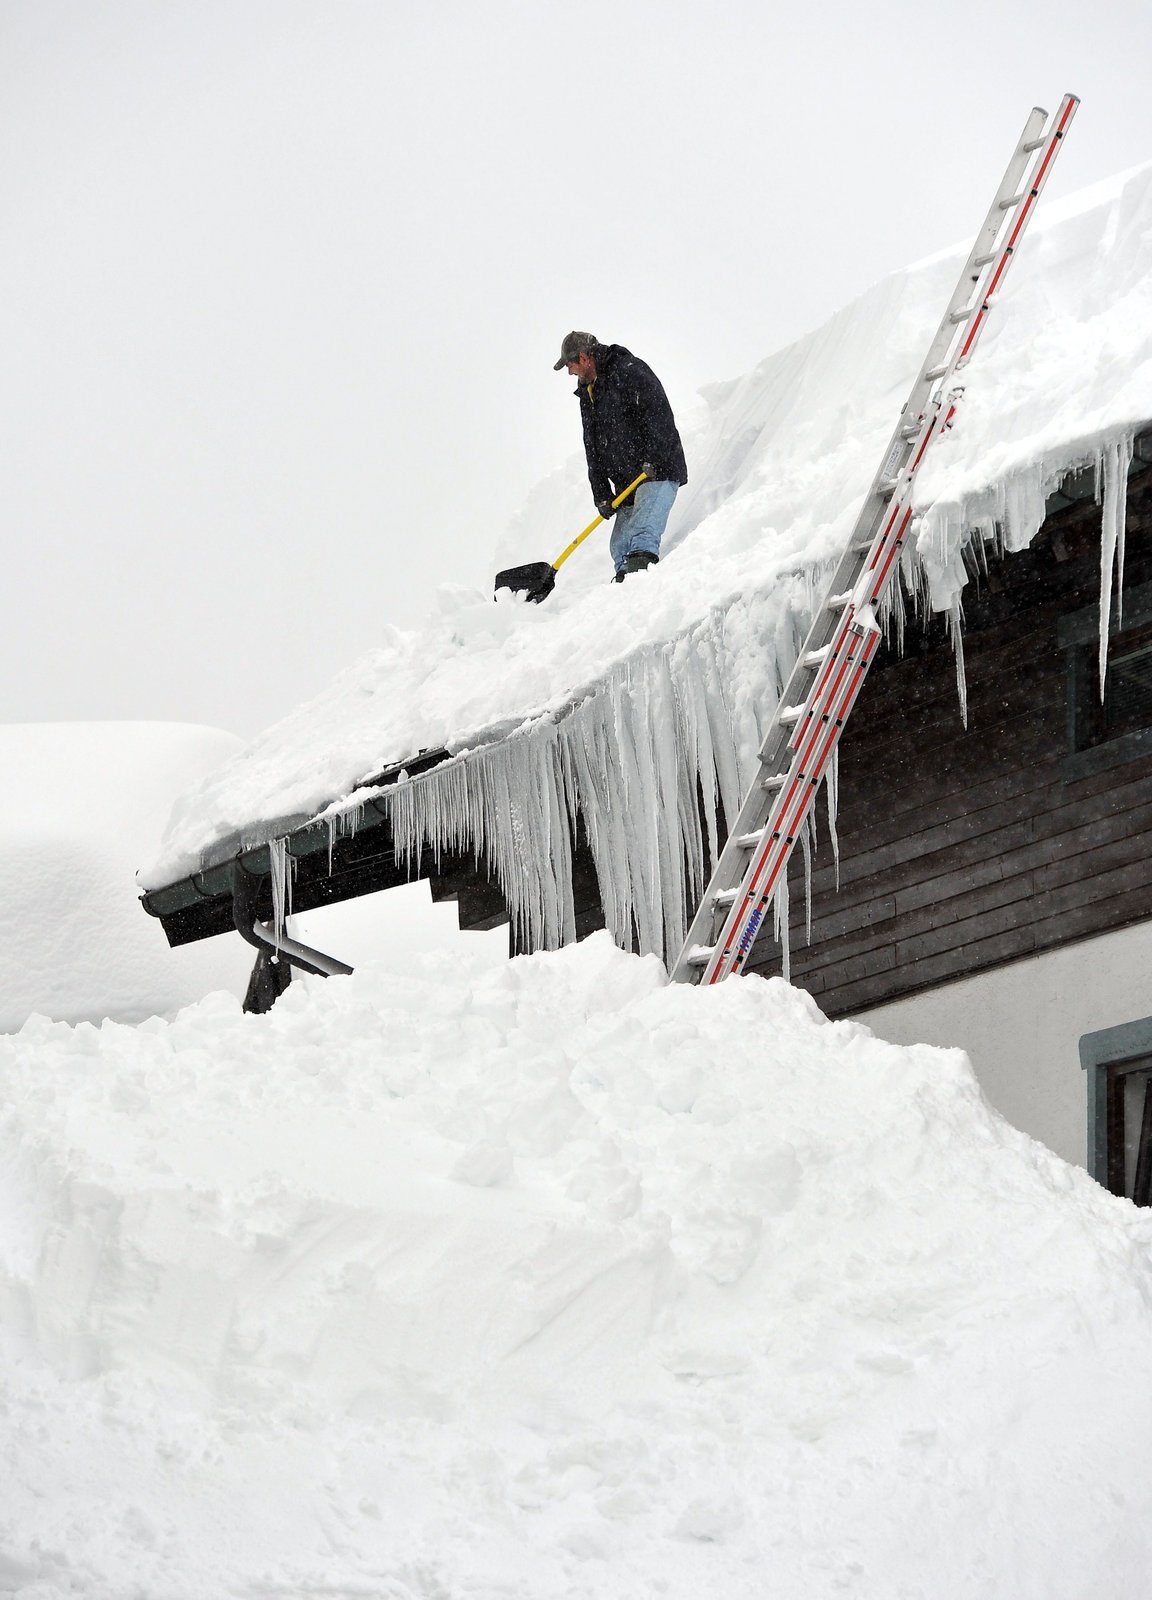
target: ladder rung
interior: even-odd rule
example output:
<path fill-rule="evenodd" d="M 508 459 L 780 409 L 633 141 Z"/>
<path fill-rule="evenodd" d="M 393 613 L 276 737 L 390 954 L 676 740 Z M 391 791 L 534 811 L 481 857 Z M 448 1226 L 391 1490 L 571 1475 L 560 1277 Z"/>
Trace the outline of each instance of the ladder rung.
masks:
<path fill-rule="evenodd" d="M 1044 146 L 1047 141 L 1047 135 L 1042 135 L 1036 139 L 1026 143 L 1021 146 L 1022 152 L 1029 154 L 1038 150 Z"/>
<path fill-rule="evenodd" d="M 738 888 L 735 887 L 719 891 L 712 898 L 712 903 L 716 908 L 731 906 L 734 902 L 738 892 Z"/>
<path fill-rule="evenodd" d="M 829 643 L 817 649 L 808 652 L 803 659 L 804 665 L 808 667 L 817 667 L 823 664 L 827 657 L 831 648 Z"/>
<path fill-rule="evenodd" d="M 889 495 L 894 492 L 900 481 L 898 476 L 884 479 L 877 486 L 877 493 L 883 495 Z"/>
<path fill-rule="evenodd" d="M 777 721 L 786 724 L 793 724 L 799 721 L 806 709 L 805 703 L 782 707 L 777 710 Z"/>
<path fill-rule="evenodd" d="M 981 268 L 989 264 L 996 259 L 999 252 L 993 251 L 974 258 L 973 267 L 977 268 Z"/>
<path fill-rule="evenodd" d="M 948 370 L 948 364 L 943 364 L 935 367 L 929 370 L 924 373 L 924 380 L 930 382 L 944 375 Z"/>
<path fill-rule="evenodd" d="M 827 596 L 824 605 L 825 609 L 830 610 L 840 609 L 852 599 L 854 591 L 850 590 Z"/>
<path fill-rule="evenodd" d="M 1005 212 L 1015 208 L 1025 196 L 1028 191 L 1021 191 L 1016 195 L 999 203 L 999 209 Z"/>
<path fill-rule="evenodd" d="M 906 424 L 901 428 L 901 438 L 909 441 L 917 437 L 921 430 L 923 420 L 919 419 L 915 422 Z"/>
<path fill-rule="evenodd" d="M 761 842 L 763 836 L 763 830 L 742 834 L 736 838 L 735 842 L 740 849 L 750 850 L 754 848 Z"/>
<path fill-rule="evenodd" d="M 714 950 L 714 946 L 697 945 L 685 953 L 684 960 L 687 965 L 693 967 L 704 967 Z"/>
<path fill-rule="evenodd" d="M 763 791 L 768 792 L 772 792 L 777 791 L 783 787 L 786 780 L 786 774 L 774 774 L 763 779 L 760 786 Z"/>
<path fill-rule="evenodd" d="M 976 307 L 969 306 L 961 310 L 952 313 L 949 320 L 952 324 L 956 325 L 970 319 L 975 313 Z"/>

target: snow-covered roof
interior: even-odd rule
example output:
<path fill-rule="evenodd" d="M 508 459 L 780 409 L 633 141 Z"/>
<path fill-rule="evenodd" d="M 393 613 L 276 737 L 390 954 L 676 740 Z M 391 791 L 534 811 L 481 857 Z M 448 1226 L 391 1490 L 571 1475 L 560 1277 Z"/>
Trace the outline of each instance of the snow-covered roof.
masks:
<path fill-rule="evenodd" d="M 634 921 L 644 950 L 674 944 L 702 869 L 702 836 L 714 833 L 716 795 L 732 815 L 828 567 L 843 546 L 968 248 L 964 244 L 884 278 L 804 339 L 770 356 L 743 378 L 707 387 L 690 413 L 678 406 L 692 480 L 674 509 L 659 568 L 617 586 L 593 540 L 566 565 L 547 604 L 447 587 L 422 630 L 396 631 L 177 803 L 156 861 L 139 875 L 145 889 L 173 882 L 327 811 L 333 827 L 351 827 L 381 771 L 431 748 L 456 757 L 428 774 L 390 786 L 384 795 L 399 851 L 466 843 L 486 855 L 533 944 L 557 945 L 571 935 L 563 883 L 571 815 L 580 810 L 596 860 L 610 926 L 625 939 Z M 956 427 L 937 444 L 918 481 L 919 529 L 905 560 L 940 610 L 952 608 L 967 577 L 960 547 L 995 526 L 1009 551 L 1026 547 L 1042 523 L 1046 498 L 1068 471 L 1092 463 L 1121 494 L 1127 445 L 1152 416 L 1152 163 L 1040 210 L 971 368 Z M 587 515 L 587 485 L 580 459 L 536 489 L 496 555 L 495 568 L 542 556 L 541 529 L 554 529 L 557 548 Z"/>

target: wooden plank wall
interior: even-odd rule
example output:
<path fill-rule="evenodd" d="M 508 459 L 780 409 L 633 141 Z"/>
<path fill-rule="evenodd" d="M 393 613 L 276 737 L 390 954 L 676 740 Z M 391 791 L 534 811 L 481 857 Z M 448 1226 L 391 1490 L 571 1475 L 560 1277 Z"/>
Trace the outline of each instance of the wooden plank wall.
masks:
<path fill-rule="evenodd" d="M 1032 550 L 1003 558 L 967 607 L 968 727 L 961 722 L 952 652 L 939 627 L 913 640 L 902 660 L 889 652 L 874 666 L 840 747 L 839 886 L 820 800 L 820 846 L 813 859 L 812 943 L 806 943 L 803 864 L 798 851 L 791 875 L 791 975 L 830 1015 L 844 1015 L 1152 915 L 1152 751 L 1133 751 L 1133 740 L 1094 752 L 1092 761 L 1069 761 L 1068 654 L 1057 637 L 1060 618 L 1097 602 L 1099 580 L 1099 510 L 1068 510 L 1050 521 Z M 1148 474 L 1133 485 L 1129 521 L 1129 583 L 1152 578 Z M 766 974 L 781 970 L 777 945 L 765 935 L 755 950 L 751 967 Z"/>

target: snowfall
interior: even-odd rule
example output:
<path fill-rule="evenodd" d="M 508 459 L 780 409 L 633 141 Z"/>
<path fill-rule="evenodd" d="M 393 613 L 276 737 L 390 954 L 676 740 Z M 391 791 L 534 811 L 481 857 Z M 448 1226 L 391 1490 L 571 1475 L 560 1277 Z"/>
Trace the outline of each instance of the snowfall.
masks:
<path fill-rule="evenodd" d="M 903 331 L 908 309 L 945 298 L 958 265 L 953 254 L 881 283 L 814 336 L 708 396 L 686 430 L 695 479 L 659 569 L 614 587 L 591 550 L 540 609 L 448 592 L 423 633 L 399 636 L 245 751 L 224 733 L 159 725 L 5 730 L 0 916 L 6 979 L 0 1062 L 0 1592 L 35 1600 L 214 1600 L 274 1596 L 393 1600 L 825 1600 L 1145 1599 L 1152 1554 L 1152 1219 L 1004 1122 L 985 1102 L 962 1052 L 887 1044 L 856 1022 L 831 1022 L 783 980 L 735 979 L 710 990 L 668 985 L 659 958 L 622 952 L 608 935 L 508 962 L 505 933 L 375 939 L 349 908 L 311 937 L 357 963 L 351 978 L 296 980 L 267 1016 L 240 1010 L 248 952 L 235 937 L 176 952 L 136 904 L 133 865 L 152 883 L 346 795 L 382 764 L 431 744 L 472 751 L 496 727 L 530 753 L 602 704 L 627 724 L 625 688 L 698 682 L 697 757 L 732 766 L 731 783 L 822 559 L 844 527 L 894 423 L 882 401 L 914 374 L 919 326 Z M 1152 220 L 1152 168 L 1055 207 L 1028 245 L 989 347 L 987 389 L 973 370 L 962 425 L 1003 450 L 992 469 L 957 425 L 925 494 L 921 554 L 938 602 L 951 605 L 960 530 L 994 519 L 1008 543 L 1025 541 L 1048 482 L 1087 460 L 1115 483 L 1130 438 L 1152 415 L 1152 292 L 1140 247 Z M 579 473 L 568 467 L 531 500 L 523 525 L 582 513 Z M 384 898 L 416 922 L 447 913 L 417 884 Z M 865 373 L 879 398 L 858 431 L 846 384 Z M 1010 391 L 1004 351 L 1029 338 L 1035 359 Z M 316 745 L 294 769 L 290 751 L 303 734 Z"/>

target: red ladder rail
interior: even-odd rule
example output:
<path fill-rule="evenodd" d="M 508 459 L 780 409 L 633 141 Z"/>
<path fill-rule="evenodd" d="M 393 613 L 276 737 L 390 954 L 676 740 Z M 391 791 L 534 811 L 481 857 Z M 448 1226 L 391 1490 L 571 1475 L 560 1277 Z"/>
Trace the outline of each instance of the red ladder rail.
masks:
<path fill-rule="evenodd" d="M 672 972 L 672 981 L 714 984 L 745 966 L 768 905 L 784 884 L 790 856 L 811 809 L 880 641 L 875 611 L 893 579 L 912 515 L 912 495 L 917 475 L 933 442 L 952 425 L 960 392 L 954 380 L 970 359 L 1053 165 L 1079 101 L 1069 93 L 1050 122 L 1042 108 L 1033 108 L 964 267 L 857 521 L 775 711 L 760 751 L 758 772 L 729 835 Z"/>

